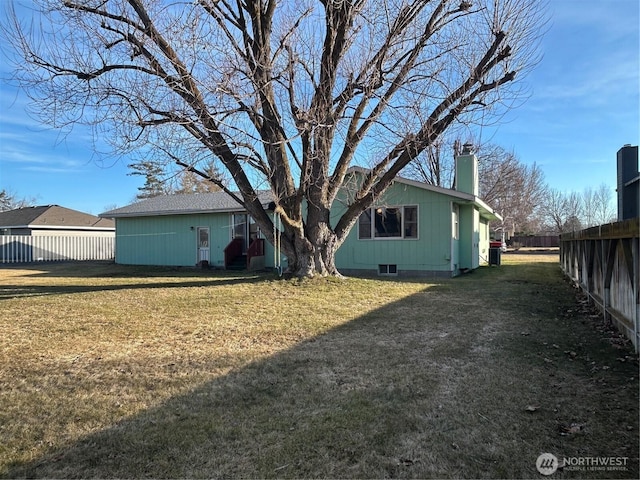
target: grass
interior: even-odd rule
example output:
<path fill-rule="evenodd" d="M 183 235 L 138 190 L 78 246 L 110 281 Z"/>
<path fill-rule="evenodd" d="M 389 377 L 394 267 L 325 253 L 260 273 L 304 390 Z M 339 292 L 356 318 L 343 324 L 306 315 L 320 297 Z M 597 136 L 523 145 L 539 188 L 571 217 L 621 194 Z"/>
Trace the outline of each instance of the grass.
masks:
<path fill-rule="evenodd" d="M 457 279 L 432 281 L 417 279 L 281 280 L 268 275 L 233 275 L 184 270 L 73 263 L 0 268 L 0 477 L 138 477 L 381 478 L 538 478 L 534 462 L 543 451 L 562 457 L 624 457 L 626 470 L 592 471 L 567 468 L 553 475 L 560 478 L 638 478 L 638 363 L 627 344 L 606 326 L 562 276 L 555 255 L 506 255 L 500 267 L 487 267 Z"/>

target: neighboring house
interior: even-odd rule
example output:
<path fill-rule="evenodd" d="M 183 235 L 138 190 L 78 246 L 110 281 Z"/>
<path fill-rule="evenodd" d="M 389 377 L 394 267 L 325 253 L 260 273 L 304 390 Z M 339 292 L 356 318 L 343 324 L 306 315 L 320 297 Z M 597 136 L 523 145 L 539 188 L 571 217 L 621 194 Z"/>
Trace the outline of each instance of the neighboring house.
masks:
<path fill-rule="evenodd" d="M 0 263 L 26 263 L 40 261 L 85 260 L 109 260 L 114 258 L 115 224 L 113 220 L 98 217 L 55 205 L 47 205 L 21 208 L 0 212 Z"/>
<path fill-rule="evenodd" d="M 115 228 L 115 223 L 112 219 L 102 218 L 56 205 L 26 207 L 0 212 L 0 235 L 56 236 L 89 235 L 95 235 L 114 236 Z"/>
<path fill-rule="evenodd" d="M 446 189 L 399 177 L 373 207 L 364 212 L 336 254 L 336 267 L 345 274 L 422 275 L 451 277 L 476 268 L 489 259 L 489 221 L 502 219 L 478 197 L 478 165 L 476 156 L 468 150 L 456 160 L 456 189 Z M 263 240 L 256 225 L 239 204 L 223 192 L 154 197 L 122 208 L 103 213 L 101 217 L 114 218 L 116 222 L 116 262 L 123 264 L 189 266 L 204 262 L 217 268 L 268 268 L 278 265 L 279 259 L 272 246 Z M 356 167 L 351 169 L 340 198 L 335 203 L 332 217 L 337 220 L 346 207 L 351 182 L 356 182 L 367 170 Z M 270 192 L 261 192 L 261 202 L 266 206 L 273 202 Z"/>

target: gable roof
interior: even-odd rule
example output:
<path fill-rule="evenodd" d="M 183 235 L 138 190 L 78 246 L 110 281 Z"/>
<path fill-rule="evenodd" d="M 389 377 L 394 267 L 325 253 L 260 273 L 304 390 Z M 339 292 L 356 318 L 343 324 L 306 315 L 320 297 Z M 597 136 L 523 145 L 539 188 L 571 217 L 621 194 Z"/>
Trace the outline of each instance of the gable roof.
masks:
<path fill-rule="evenodd" d="M 114 230 L 115 226 L 113 221 L 78 211 L 55 205 L 26 207 L 0 212 L 0 228 L 20 228 L 43 229 L 102 230 Z"/>
<path fill-rule="evenodd" d="M 223 190 L 216 192 L 182 194 L 162 195 L 143 200 L 124 207 L 101 213 L 99 217 L 108 218 L 137 217 L 139 216 L 214 213 L 243 211 L 244 207 Z M 271 191 L 258 191 L 258 199 L 265 206 L 274 200 Z"/>
<path fill-rule="evenodd" d="M 170 215 L 232 212 L 243 211 L 244 207 L 237 202 L 230 195 L 223 191 L 215 192 L 183 194 L 162 195 L 139 201 L 130 205 L 102 213 L 98 216 L 105 218 L 115 218 Z M 452 189 L 448 189 L 401 177 L 395 177 L 394 182 L 413 186 L 425 190 L 451 196 L 455 202 L 461 204 L 473 204 L 478 208 L 482 216 L 491 220 L 502 220 L 501 216 L 479 198 L 473 195 Z M 270 191 L 258 191 L 258 197 L 261 203 L 266 206 L 275 199 Z M 351 167 L 347 173 L 354 173 L 367 174 L 368 170 L 361 167 Z"/>
<path fill-rule="evenodd" d="M 449 189 L 402 177 L 396 176 L 393 182 L 412 186 L 424 190 L 450 196 L 455 203 L 462 204 L 472 204 L 477 207 L 482 217 L 492 220 L 502 221 L 502 217 L 481 199 L 474 195 L 453 189 Z M 370 172 L 366 168 L 354 166 L 348 169 L 347 173 L 353 173 L 366 174 Z"/>

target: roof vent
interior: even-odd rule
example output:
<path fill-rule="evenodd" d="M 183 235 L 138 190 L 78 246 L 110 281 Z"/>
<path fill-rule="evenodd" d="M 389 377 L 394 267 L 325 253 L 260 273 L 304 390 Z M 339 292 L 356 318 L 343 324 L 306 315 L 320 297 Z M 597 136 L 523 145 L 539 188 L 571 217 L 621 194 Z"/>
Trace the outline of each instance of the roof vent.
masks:
<path fill-rule="evenodd" d="M 462 154 L 465 155 L 469 155 L 473 153 L 473 144 L 471 143 L 465 143 L 463 146 Z"/>

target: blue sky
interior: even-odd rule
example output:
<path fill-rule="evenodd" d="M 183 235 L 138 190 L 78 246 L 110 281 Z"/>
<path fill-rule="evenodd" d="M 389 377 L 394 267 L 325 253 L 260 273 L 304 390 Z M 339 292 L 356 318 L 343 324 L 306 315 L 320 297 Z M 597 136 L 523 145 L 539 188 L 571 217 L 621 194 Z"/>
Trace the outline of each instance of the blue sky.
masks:
<path fill-rule="evenodd" d="M 523 105 L 507 114 L 500 125 L 482 129 L 481 141 L 490 141 L 515 152 L 523 163 L 539 165 L 549 186 L 566 192 L 579 191 L 605 183 L 615 190 L 616 172 L 616 152 L 625 144 L 638 145 L 640 134 L 640 6 L 638 0 L 550 0 L 551 22 L 542 43 L 543 60 L 525 80 L 531 96 Z M 0 186 L 21 197 L 35 198 L 37 204 L 56 204 L 94 214 L 132 202 L 144 179 L 128 176 L 127 159 L 103 159 L 94 153 L 90 135 L 80 127 L 68 135 L 39 124 L 26 113 L 27 97 L 2 80 L 0 84 Z M 0 66 L 1 73 L 6 74 L 6 67 Z"/>

